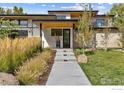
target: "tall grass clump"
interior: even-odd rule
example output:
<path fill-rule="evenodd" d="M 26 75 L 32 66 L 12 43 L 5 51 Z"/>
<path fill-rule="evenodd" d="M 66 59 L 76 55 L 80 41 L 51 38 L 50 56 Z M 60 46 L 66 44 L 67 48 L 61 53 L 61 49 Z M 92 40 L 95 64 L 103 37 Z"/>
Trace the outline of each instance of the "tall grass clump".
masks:
<path fill-rule="evenodd" d="M 21 38 L 11 39 L 7 38 L 3 39 L 0 39 L 0 72 L 4 72 L 13 73 L 15 70 L 16 69 L 22 64 L 22 62 L 32 56 L 34 52 L 37 52 L 40 48 L 41 44 L 40 46 L 40 38 L 36 38 L 34 37 L 32 38 Z"/>
<path fill-rule="evenodd" d="M 42 74 L 48 70 L 48 59 L 51 59 L 52 54 L 51 56 L 51 51 L 45 51 L 39 54 L 35 57 L 29 60 L 26 61 L 28 62 L 22 63 L 24 64 L 20 67 L 19 68 L 16 72 L 16 75 L 18 79 L 20 82 L 20 84 L 25 85 L 34 85 L 38 84 L 39 78 L 41 75 L 44 75 Z"/>

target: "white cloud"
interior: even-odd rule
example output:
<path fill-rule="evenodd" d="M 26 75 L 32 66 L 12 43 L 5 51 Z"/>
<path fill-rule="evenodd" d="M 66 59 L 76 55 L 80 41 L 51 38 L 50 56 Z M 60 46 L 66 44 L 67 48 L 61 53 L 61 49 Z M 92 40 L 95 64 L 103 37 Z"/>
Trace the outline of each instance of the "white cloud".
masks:
<path fill-rule="evenodd" d="M 7 9 L 13 9 L 13 7 L 1 6 L 0 7 L 4 8 L 5 12 Z"/>
<path fill-rule="evenodd" d="M 51 7 L 55 7 L 55 5 L 51 5 Z"/>
<path fill-rule="evenodd" d="M 81 4 L 76 3 L 78 4 L 76 4 L 73 6 L 63 6 L 60 8 L 67 10 L 82 10 L 83 8 L 79 5 Z"/>
<path fill-rule="evenodd" d="M 103 3 L 98 3 L 98 5 L 103 5 Z"/>
<path fill-rule="evenodd" d="M 13 9 L 13 7 L 1 6 L 2 8 L 7 9 Z"/>
<path fill-rule="evenodd" d="M 34 11 L 30 10 L 32 11 L 26 11 L 26 13 L 31 14 L 48 14 L 47 11 L 36 11 L 38 10 Z"/>
<path fill-rule="evenodd" d="M 97 7 L 98 10 L 102 10 L 106 9 L 106 7 L 102 5 L 98 6 Z"/>
<path fill-rule="evenodd" d="M 97 10 L 99 10 L 98 14 L 106 14 L 106 10 L 108 10 L 106 6 L 102 3 L 100 4 L 99 4 L 93 7 Z"/>
<path fill-rule="evenodd" d="M 98 13 L 99 15 L 106 14 L 106 11 L 99 11 Z"/>
<path fill-rule="evenodd" d="M 47 5 L 45 4 L 40 5 L 44 7 Z"/>
<path fill-rule="evenodd" d="M 106 7 L 103 3 L 99 3 L 96 5 L 92 4 L 92 8 L 98 10 L 105 10 L 106 8 Z"/>

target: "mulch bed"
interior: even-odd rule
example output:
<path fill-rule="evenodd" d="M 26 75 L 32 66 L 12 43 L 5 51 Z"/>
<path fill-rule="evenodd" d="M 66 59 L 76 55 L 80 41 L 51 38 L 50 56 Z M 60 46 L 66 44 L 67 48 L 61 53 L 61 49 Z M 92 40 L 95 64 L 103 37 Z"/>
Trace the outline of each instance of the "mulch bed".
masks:
<path fill-rule="evenodd" d="M 38 84 L 41 85 L 45 85 L 49 76 L 51 70 L 53 65 L 56 52 L 55 50 L 52 50 L 52 56 L 49 62 L 48 63 L 48 70 L 41 76 L 40 76 Z"/>

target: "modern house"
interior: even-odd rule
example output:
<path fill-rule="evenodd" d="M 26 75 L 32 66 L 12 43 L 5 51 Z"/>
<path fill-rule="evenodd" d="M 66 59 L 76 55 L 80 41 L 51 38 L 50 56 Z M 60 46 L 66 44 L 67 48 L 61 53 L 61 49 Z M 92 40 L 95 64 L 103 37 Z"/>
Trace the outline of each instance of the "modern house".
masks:
<path fill-rule="evenodd" d="M 75 35 L 77 32 L 74 28 L 78 25 L 80 16 L 82 15 L 84 11 L 76 11 L 68 10 L 70 11 L 65 10 L 61 10 L 59 11 L 48 11 L 48 14 L 31 14 L 13 15 L 0 15 L 0 18 L 2 18 L 10 20 L 15 20 L 16 24 L 20 25 L 20 30 L 18 30 L 19 35 L 25 37 L 41 37 L 42 39 L 42 43 L 43 47 L 60 48 L 73 48 L 78 47 L 78 45 L 75 41 Z M 121 47 L 120 38 L 120 33 L 119 33 L 117 28 L 115 27 L 113 27 L 112 23 L 114 15 L 98 15 L 98 11 L 91 11 L 93 12 L 88 11 L 86 12 L 92 13 L 93 17 L 92 16 L 92 21 L 91 25 L 92 25 L 94 30 L 97 32 L 96 35 L 96 47 L 98 48 L 102 48 L 103 46 L 104 35 L 103 31 L 109 30 L 110 32 L 109 38 L 110 38 L 109 42 L 108 42 L 107 46 L 113 48 L 119 48 Z"/>

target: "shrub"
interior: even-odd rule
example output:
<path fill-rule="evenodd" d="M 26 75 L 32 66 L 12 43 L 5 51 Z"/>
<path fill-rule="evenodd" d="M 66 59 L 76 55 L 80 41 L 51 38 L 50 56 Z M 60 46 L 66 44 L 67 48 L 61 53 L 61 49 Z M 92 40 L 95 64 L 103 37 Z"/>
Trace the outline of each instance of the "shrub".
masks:
<path fill-rule="evenodd" d="M 12 39 L 6 38 L 2 40 L 1 38 L 0 43 L 0 47 L 1 45 L 0 50 L 0 71 L 2 72 L 6 72 L 13 73 L 15 69 L 17 69 L 19 65 L 21 65 L 23 61 L 27 59 L 28 58 L 33 55 L 33 53 L 39 50 L 40 46 L 40 39 L 38 38 L 24 38 L 24 39 L 22 38 L 18 39 L 20 38 Z"/>
<path fill-rule="evenodd" d="M 86 55 L 90 55 L 94 54 L 96 50 L 94 49 L 85 49 L 85 53 Z M 83 54 L 83 49 L 75 49 L 75 51 L 74 51 L 76 56 L 81 55 L 79 54 Z"/>
<path fill-rule="evenodd" d="M 95 53 L 96 49 L 94 49 L 90 48 L 92 49 L 87 49 L 85 52 L 86 55 L 91 55 Z"/>
<path fill-rule="evenodd" d="M 24 63 L 23 64 L 16 72 L 17 77 L 20 82 L 20 84 L 27 85 L 34 85 L 38 83 L 39 77 L 40 75 L 44 75 L 42 74 L 47 71 L 48 67 L 47 62 L 50 58 L 51 57 L 50 53 L 51 55 L 51 51 L 46 51 L 42 52 L 41 54 L 39 54 L 35 57 L 29 60 L 28 60 Z"/>
<path fill-rule="evenodd" d="M 81 54 L 83 54 L 83 49 L 75 49 L 75 51 L 74 51 L 76 55 L 77 56 Z"/>

